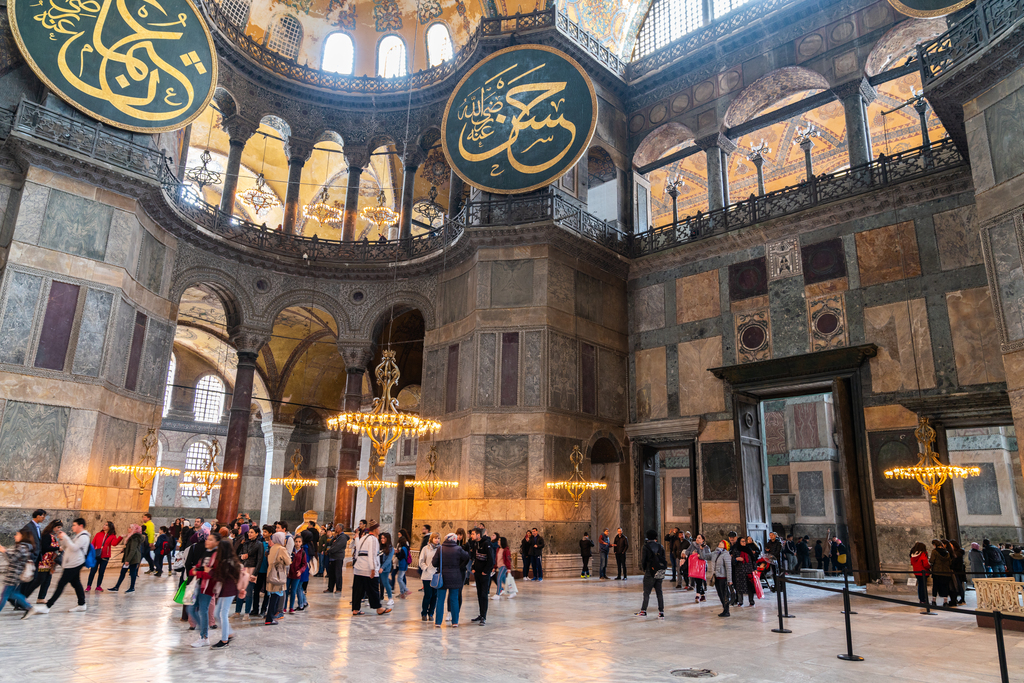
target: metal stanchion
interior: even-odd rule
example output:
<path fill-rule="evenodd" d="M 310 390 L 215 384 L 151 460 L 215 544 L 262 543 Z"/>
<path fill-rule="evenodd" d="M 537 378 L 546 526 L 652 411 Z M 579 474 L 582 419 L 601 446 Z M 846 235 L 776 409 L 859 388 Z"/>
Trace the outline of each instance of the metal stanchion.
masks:
<path fill-rule="evenodd" d="M 779 625 L 778 629 L 772 629 L 772 632 L 783 634 L 792 633 L 792 631 L 785 628 L 783 621 L 784 616 L 783 611 L 783 591 L 784 583 L 780 585 L 780 574 L 777 567 L 773 563 L 773 572 L 775 572 L 775 577 L 778 613 Z"/>
<path fill-rule="evenodd" d="M 781 586 L 783 609 L 782 617 L 787 618 L 795 618 L 795 616 L 790 614 L 788 608 L 788 590 L 784 571 L 781 576 Z M 778 580 L 777 582 L 777 588 L 778 586 Z"/>
<path fill-rule="evenodd" d="M 1003 615 L 998 611 L 993 611 L 992 615 L 993 619 L 997 642 L 997 647 L 1001 679 L 1002 683 L 1009 683 L 1009 679 L 1003 635 L 1002 621 Z"/>
<path fill-rule="evenodd" d="M 843 592 L 844 604 L 844 610 L 846 631 L 847 649 L 847 653 L 836 655 L 839 659 L 847 661 L 863 661 L 863 657 L 853 654 L 852 641 L 852 634 L 850 617 L 851 613 L 850 605 L 849 582 L 849 575 L 846 567 L 843 568 L 844 582 L 844 588 Z"/>

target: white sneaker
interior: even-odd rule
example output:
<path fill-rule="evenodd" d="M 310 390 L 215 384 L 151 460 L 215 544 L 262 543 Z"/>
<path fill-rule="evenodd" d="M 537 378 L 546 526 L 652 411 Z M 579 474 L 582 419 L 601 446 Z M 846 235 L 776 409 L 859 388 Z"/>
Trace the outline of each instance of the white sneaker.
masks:
<path fill-rule="evenodd" d="M 389 599 L 387 602 L 388 607 L 389 606 L 393 606 L 394 605 L 394 601 L 393 599 Z"/>
<path fill-rule="evenodd" d="M 496 595 L 491 597 L 492 600 L 500 600 L 501 598 L 501 596 L 500 595 Z"/>
<path fill-rule="evenodd" d="M 25 612 L 21 619 L 26 619 L 36 614 L 41 612 L 36 606 L 32 606 L 29 610 Z"/>
<path fill-rule="evenodd" d="M 446 614 L 445 617 L 445 621 L 447 622 L 451 622 L 451 616 L 450 614 Z"/>
<path fill-rule="evenodd" d="M 38 613 L 43 614 L 48 614 L 50 608 L 44 604 L 42 605 L 37 605 L 33 607 Z"/>
<path fill-rule="evenodd" d="M 517 593 L 512 593 L 508 595 L 509 599 L 512 599 L 516 597 Z"/>
<path fill-rule="evenodd" d="M 72 608 L 67 611 L 71 612 L 86 612 L 87 610 L 87 605 L 79 605 L 77 606 Z"/>
<path fill-rule="evenodd" d="M 191 644 L 191 647 L 196 648 L 204 647 L 209 646 L 209 638 L 200 638 Z"/>

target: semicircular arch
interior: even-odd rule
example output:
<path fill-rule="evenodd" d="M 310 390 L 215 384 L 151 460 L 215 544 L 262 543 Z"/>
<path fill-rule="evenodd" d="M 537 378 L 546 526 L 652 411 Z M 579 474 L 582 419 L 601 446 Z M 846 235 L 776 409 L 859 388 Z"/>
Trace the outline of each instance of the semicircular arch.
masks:
<path fill-rule="evenodd" d="M 272 327 L 279 314 L 286 309 L 293 306 L 311 306 L 321 309 L 331 316 L 340 335 L 344 329 L 348 329 L 350 321 L 347 313 L 336 299 L 322 292 L 306 288 L 288 290 L 268 303 L 261 312 L 260 319 L 268 327 Z"/>
<path fill-rule="evenodd" d="M 792 94 L 809 90 L 824 90 L 829 88 L 828 80 L 821 74 L 805 67 L 790 66 L 774 70 L 759 78 L 741 92 L 730 104 L 722 120 L 724 129 L 734 127 L 752 118 L 767 108 Z"/>
<path fill-rule="evenodd" d="M 229 330 L 241 325 L 250 324 L 255 317 L 255 310 L 252 302 L 241 283 L 231 276 L 219 270 L 203 267 L 198 267 L 175 274 L 170 290 L 169 299 L 179 305 L 185 291 L 194 286 L 205 285 L 217 296 L 224 308 L 227 326 Z"/>
<path fill-rule="evenodd" d="M 655 161 L 662 156 L 669 150 L 689 140 L 694 139 L 695 135 L 691 129 L 680 123 L 672 121 L 653 130 L 642 140 L 633 156 L 633 166 L 642 167 Z"/>

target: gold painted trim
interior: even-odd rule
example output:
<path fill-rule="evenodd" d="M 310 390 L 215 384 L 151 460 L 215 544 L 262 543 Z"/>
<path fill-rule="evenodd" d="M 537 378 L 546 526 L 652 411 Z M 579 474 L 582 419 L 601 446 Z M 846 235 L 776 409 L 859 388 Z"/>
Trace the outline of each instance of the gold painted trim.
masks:
<path fill-rule="evenodd" d="M 927 11 L 917 10 L 909 7 L 898 0 L 888 0 L 891 5 L 898 11 L 903 14 L 911 17 L 920 18 L 934 18 L 948 15 L 961 9 L 975 1 L 973 0 L 962 0 L 954 5 L 942 10 Z"/>
<path fill-rule="evenodd" d="M 587 73 L 575 59 L 558 49 L 538 44 L 525 44 L 502 49 L 490 55 L 475 65 L 459 82 L 453 90 L 446 104 L 442 119 L 441 134 L 442 149 L 452 170 L 467 183 L 480 190 L 493 193 L 510 195 L 529 192 L 553 183 L 572 167 L 578 164 L 583 155 L 587 153 L 592 141 L 598 119 L 598 104 L 595 90 L 592 81 Z M 590 128 L 580 152 L 573 158 L 572 162 L 564 166 L 561 172 L 527 188 L 520 188 L 512 190 L 486 187 L 479 185 L 471 180 L 458 169 L 448 149 L 446 131 L 449 112 L 455 96 L 467 80 L 480 68 L 491 60 L 501 55 L 524 49 L 540 50 L 554 54 L 568 62 L 580 73 L 590 92 L 593 114 Z"/>
<path fill-rule="evenodd" d="M 103 123 L 122 130 L 146 134 L 156 134 L 179 130 L 190 124 L 203 113 L 212 100 L 219 81 L 219 57 L 210 31 L 202 14 L 192 0 L 183 0 L 190 6 L 202 27 L 208 42 L 212 58 L 212 73 L 210 89 L 204 101 L 188 119 L 170 126 L 156 127 L 140 127 L 114 121 L 92 111 L 72 98 L 52 83 L 35 61 L 23 42 L 17 22 L 16 11 L 16 0 L 8 0 L 7 8 L 8 18 L 12 28 L 12 33 L 22 55 L 36 76 L 52 91 L 72 107 Z"/>

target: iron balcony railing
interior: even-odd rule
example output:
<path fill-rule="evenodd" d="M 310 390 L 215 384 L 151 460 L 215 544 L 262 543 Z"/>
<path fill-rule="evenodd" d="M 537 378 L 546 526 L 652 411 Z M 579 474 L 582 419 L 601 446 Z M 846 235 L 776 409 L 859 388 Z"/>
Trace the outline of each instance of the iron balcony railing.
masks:
<path fill-rule="evenodd" d="M 948 138 L 931 145 L 910 150 L 891 156 L 882 155 L 868 164 L 830 174 L 818 176 L 797 185 L 750 198 L 709 213 L 699 213 L 673 224 L 664 225 L 633 237 L 631 256 L 638 257 L 673 248 L 680 245 L 803 211 L 817 206 L 844 199 L 967 164 Z"/>
<path fill-rule="evenodd" d="M 922 82 L 927 86 L 960 65 L 973 55 L 993 43 L 1024 18 L 1024 0 L 976 0 L 973 9 L 965 14 L 944 33 L 932 40 L 917 46 L 918 57 L 921 64 Z"/>

